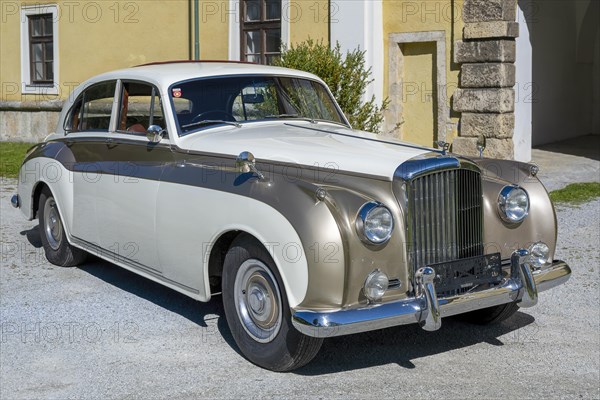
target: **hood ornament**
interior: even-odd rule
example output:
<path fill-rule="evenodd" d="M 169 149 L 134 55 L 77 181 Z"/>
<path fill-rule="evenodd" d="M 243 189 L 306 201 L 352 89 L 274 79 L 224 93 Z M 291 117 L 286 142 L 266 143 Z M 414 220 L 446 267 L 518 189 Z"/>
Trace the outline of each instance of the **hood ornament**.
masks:
<path fill-rule="evenodd" d="M 483 151 L 485 150 L 486 146 L 486 138 L 483 134 L 479 136 L 477 142 L 477 149 L 478 149 L 480 154 L 480 158 L 483 158 Z"/>
<path fill-rule="evenodd" d="M 442 155 L 446 155 L 447 152 L 451 144 L 444 141 L 437 141 L 436 143 L 438 147 L 442 150 Z"/>

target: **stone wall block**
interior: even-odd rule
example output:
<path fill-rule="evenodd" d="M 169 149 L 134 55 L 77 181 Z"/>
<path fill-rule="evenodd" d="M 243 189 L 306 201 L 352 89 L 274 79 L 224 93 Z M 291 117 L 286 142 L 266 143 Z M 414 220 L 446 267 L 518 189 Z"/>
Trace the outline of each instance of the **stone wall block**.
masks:
<path fill-rule="evenodd" d="M 517 0 L 465 0 L 463 7 L 463 21 L 466 22 L 502 21 L 515 21 L 517 13 Z"/>
<path fill-rule="evenodd" d="M 484 150 L 483 157 L 488 158 L 503 159 L 512 160 L 514 157 L 514 147 L 512 139 L 488 139 L 486 142 L 486 149 Z M 453 142 L 451 151 L 457 154 L 477 158 L 479 157 L 479 152 L 477 148 L 477 138 L 465 137 L 456 137 Z"/>
<path fill-rule="evenodd" d="M 491 21 L 487 22 L 480 22 L 466 23 L 463 32 L 463 39 L 480 39 L 503 38 L 516 38 L 519 34 L 519 26 L 517 22 L 511 21 Z"/>
<path fill-rule="evenodd" d="M 516 42 L 513 40 L 487 40 L 485 41 L 455 41 L 454 62 L 457 63 L 499 62 L 505 62 L 514 63 L 516 60 Z"/>
<path fill-rule="evenodd" d="M 514 112 L 515 98 L 515 94 L 514 89 L 510 88 L 488 89 L 465 89 L 459 88 L 454 92 L 453 99 L 453 109 L 458 112 L 494 113 L 503 113 Z"/>
<path fill-rule="evenodd" d="M 36 143 L 41 141 L 52 132 L 55 132 L 60 114 L 60 112 L 50 111 L 0 111 L 0 141 L 10 141 L 29 142 Z"/>
<path fill-rule="evenodd" d="M 468 88 L 490 88 L 513 87 L 515 84 L 515 78 L 516 72 L 515 65 L 511 63 L 479 63 L 475 64 L 463 64 L 461 67 L 461 75 L 460 79 L 461 87 Z"/>
<path fill-rule="evenodd" d="M 483 134 L 486 138 L 497 138 L 504 139 L 511 138 L 513 135 L 515 124 L 515 117 L 514 113 L 495 114 L 491 113 L 462 113 L 460 124 L 460 132 L 462 137 L 478 137 Z"/>

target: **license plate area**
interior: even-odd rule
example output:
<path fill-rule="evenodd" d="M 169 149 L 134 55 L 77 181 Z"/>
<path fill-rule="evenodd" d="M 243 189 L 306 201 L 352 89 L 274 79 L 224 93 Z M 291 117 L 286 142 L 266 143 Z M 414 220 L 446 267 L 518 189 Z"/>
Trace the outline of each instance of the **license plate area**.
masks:
<path fill-rule="evenodd" d="M 500 252 L 486 255 L 462 259 L 430 265 L 436 272 L 435 284 L 436 286 L 436 294 L 441 297 L 445 297 L 464 293 L 473 290 L 484 289 L 502 282 L 502 270 Z"/>

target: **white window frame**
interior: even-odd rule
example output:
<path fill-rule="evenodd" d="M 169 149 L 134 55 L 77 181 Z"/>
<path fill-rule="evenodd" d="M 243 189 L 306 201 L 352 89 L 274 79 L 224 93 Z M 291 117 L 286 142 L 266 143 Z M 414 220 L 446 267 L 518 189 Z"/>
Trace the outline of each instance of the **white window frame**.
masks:
<path fill-rule="evenodd" d="M 59 94 L 59 61 L 58 56 L 59 52 L 58 43 L 58 25 L 59 15 L 58 6 L 54 4 L 37 4 L 33 6 L 21 6 L 21 70 L 22 94 Z M 31 82 L 30 46 L 29 39 L 29 17 L 35 15 L 41 14 L 52 14 L 53 30 L 53 81 L 52 86 L 35 84 Z"/>
<path fill-rule="evenodd" d="M 241 48 L 240 39 L 240 8 L 242 5 L 240 0 L 229 0 L 229 38 L 228 42 L 229 47 L 228 55 L 230 61 L 241 61 L 240 46 Z M 281 40 L 284 46 L 289 48 L 290 42 L 290 19 L 289 15 L 290 9 L 290 0 L 282 0 L 281 33 Z"/>

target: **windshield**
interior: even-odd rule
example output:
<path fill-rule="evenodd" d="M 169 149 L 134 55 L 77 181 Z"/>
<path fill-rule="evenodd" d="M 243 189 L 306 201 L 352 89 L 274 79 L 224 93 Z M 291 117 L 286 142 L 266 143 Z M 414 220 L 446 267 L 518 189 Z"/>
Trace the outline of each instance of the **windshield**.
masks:
<path fill-rule="evenodd" d="M 173 85 L 170 93 L 180 135 L 186 134 L 215 125 L 228 124 L 238 126 L 243 122 L 279 119 L 299 119 L 315 121 L 326 121 L 345 125 L 346 122 L 326 88 L 318 82 L 303 78 L 267 76 L 231 76 L 225 77 L 193 80 Z"/>

